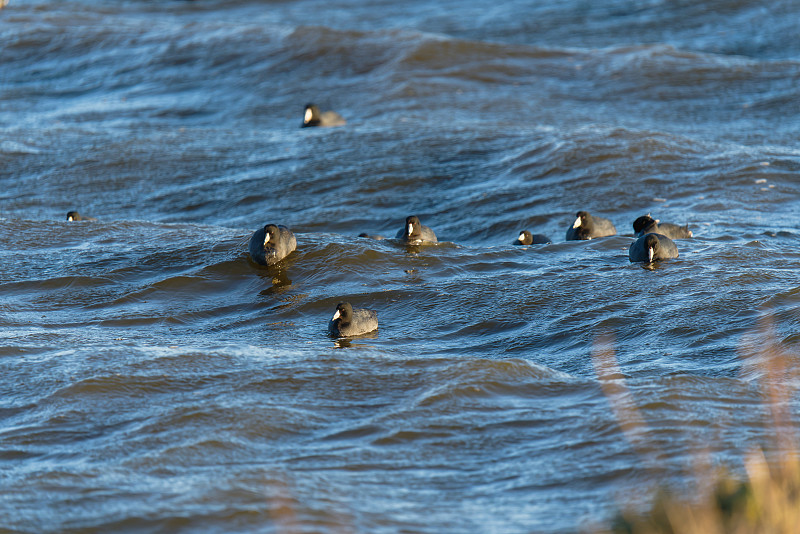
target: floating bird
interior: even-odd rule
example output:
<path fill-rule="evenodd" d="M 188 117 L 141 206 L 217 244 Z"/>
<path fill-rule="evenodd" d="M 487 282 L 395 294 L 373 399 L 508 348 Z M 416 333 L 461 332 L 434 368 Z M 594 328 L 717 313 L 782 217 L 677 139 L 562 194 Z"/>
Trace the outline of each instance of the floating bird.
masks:
<path fill-rule="evenodd" d="M 523 230 L 513 244 L 516 245 L 521 245 L 542 244 L 551 243 L 551 240 L 545 236 L 541 234 L 533 234 L 527 230 Z"/>
<path fill-rule="evenodd" d="M 593 216 L 585 211 L 580 211 L 576 213 L 577 219 L 567 231 L 566 236 L 566 240 L 586 240 L 594 238 L 615 235 L 616 231 L 615 226 L 607 219 L 597 216 Z"/>
<path fill-rule="evenodd" d="M 329 111 L 321 112 L 318 106 L 310 103 L 305 106 L 304 117 L 302 127 L 309 127 L 318 126 L 327 127 L 340 126 L 346 124 L 345 119 L 339 114 L 333 111 Z"/>
<path fill-rule="evenodd" d="M 95 217 L 82 216 L 76 211 L 69 211 L 66 216 L 66 221 L 97 221 Z"/>
<path fill-rule="evenodd" d="M 670 223 L 662 223 L 658 220 L 653 218 L 648 214 L 637 218 L 633 223 L 634 233 L 635 237 L 641 237 L 649 233 L 657 233 L 665 236 L 671 239 L 680 239 L 693 237 L 693 233 L 688 228 L 688 224 L 681 226 Z"/>
<path fill-rule="evenodd" d="M 268 224 L 253 233 L 249 242 L 249 251 L 253 260 L 260 264 L 269 266 L 274 264 L 283 259 L 296 249 L 296 240 L 294 234 L 285 226 L 272 224 Z"/>
<path fill-rule="evenodd" d="M 361 308 L 354 309 L 349 302 L 342 302 L 337 305 L 336 310 L 329 324 L 329 332 L 332 336 L 339 337 L 347 337 L 356 336 L 374 331 L 378 328 L 378 323 L 377 312 L 373 310 Z"/>
<path fill-rule="evenodd" d="M 417 216 L 407 216 L 404 228 L 397 233 L 396 238 L 404 240 L 408 244 L 416 245 L 426 243 L 437 243 L 438 241 L 434 232 L 431 228 L 422 224 Z"/>
<path fill-rule="evenodd" d="M 643 262 L 650 263 L 661 260 L 678 257 L 678 250 L 674 242 L 669 238 L 663 235 L 655 233 L 649 233 L 639 238 L 630 245 L 629 252 L 629 260 L 632 262 Z"/>

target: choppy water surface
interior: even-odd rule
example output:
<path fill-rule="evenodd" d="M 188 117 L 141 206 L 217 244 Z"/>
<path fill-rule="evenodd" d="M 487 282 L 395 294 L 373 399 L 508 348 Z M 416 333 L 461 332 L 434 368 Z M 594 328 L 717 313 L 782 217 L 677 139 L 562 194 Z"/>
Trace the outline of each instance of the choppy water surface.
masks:
<path fill-rule="evenodd" d="M 613 2 L 604 4 L 507 2 L 488 9 L 483 3 L 220 2 L 13 1 L 0 12 L 0 216 L 0 517 L 11 532 L 575 532 L 606 523 L 620 504 L 645 505 L 654 485 L 688 486 L 699 451 L 736 470 L 749 449 L 773 444 L 764 380 L 793 392 L 800 298 L 800 153 L 797 148 L 800 119 L 800 12 L 795 2 L 735 3 Z M 633 219 L 648 212 L 665 221 L 689 224 L 696 237 L 678 242 L 680 257 L 647 270 L 627 260 Z M 268 221 L 294 229 L 299 249 L 277 268 L 258 267 L 245 252 L 251 232 Z M 336 342 L 326 335 L 327 322 L 341 299 L 378 310 L 381 327 L 372 335 Z M 580 208 L 612 219 L 620 235 L 583 242 L 564 242 L 565 231 Z M 392 237 L 411 213 L 435 230 L 442 243 L 410 250 L 395 241 L 356 238 L 361 231 Z M 312 101 L 347 117 L 346 127 L 299 129 L 303 105 Z M 522 228 L 549 235 L 553 244 L 517 248 L 511 244 Z M 762 365 L 776 351 L 789 356 L 785 370 Z M 66 223 L 64 214 L 75 208 L 99 221 Z"/>

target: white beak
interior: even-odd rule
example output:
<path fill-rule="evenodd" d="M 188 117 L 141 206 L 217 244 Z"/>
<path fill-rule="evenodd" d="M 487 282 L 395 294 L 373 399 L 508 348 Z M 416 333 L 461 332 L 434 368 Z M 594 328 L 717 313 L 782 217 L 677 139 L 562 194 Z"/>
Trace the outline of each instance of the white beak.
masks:
<path fill-rule="evenodd" d="M 264 245 L 265 245 L 269 242 L 270 238 L 270 234 L 268 233 L 266 233 L 264 241 Z"/>
<path fill-rule="evenodd" d="M 304 119 L 304 123 L 308 123 L 312 118 L 312 110 L 309 108 L 308 107 L 305 111 Z"/>
<path fill-rule="evenodd" d="M 408 233 L 409 235 L 413 233 L 413 224 L 409 224 L 408 227 Z"/>
<path fill-rule="evenodd" d="M 518 236 L 518 241 L 520 241 L 520 242 L 524 241 L 524 233 L 520 233 L 519 238 Z"/>
<path fill-rule="evenodd" d="M 340 317 L 340 311 L 337 309 L 335 313 L 332 318 L 332 321 L 334 321 Z"/>
<path fill-rule="evenodd" d="M 573 224 L 573 229 L 575 229 L 581 226 L 581 219 L 579 216 Z"/>
<path fill-rule="evenodd" d="M 654 252 L 652 248 L 648 248 L 648 262 L 651 263 L 652 263 Z"/>

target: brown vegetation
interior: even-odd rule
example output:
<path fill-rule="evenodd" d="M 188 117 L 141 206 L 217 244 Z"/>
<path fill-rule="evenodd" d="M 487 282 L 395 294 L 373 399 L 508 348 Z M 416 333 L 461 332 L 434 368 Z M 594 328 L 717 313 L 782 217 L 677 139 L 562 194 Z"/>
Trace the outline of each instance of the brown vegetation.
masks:
<path fill-rule="evenodd" d="M 767 457 L 762 450 L 749 452 L 744 458 L 745 476 L 736 476 L 725 470 L 714 470 L 707 464 L 695 468 L 694 477 L 698 484 L 697 490 L 680 496 L 663 489 L 659 491 L 646 511 L 623 510 L 619 512 L 610 526 L 599 531 L 617 534 L 796 534 L 800 532 L 800 450 L 795 439 L 790 407 L 797 380 L 797 357 L 788 353 L 777 337 L 769 320 L 764 320 L 751 335 L 746 336 L 741 350 L 745 369 L 760 380 L 766 404 L 772 417 L 770 433 L 774 436 L 774 451 Z M 640 455 L 647 456 L 647 426 L 622 378 L 613 349 L 613 340 L 605 337 L 597 343 L 593 355 L 594 364 L 604 392 L 610 402 L 624 434 Z"/>

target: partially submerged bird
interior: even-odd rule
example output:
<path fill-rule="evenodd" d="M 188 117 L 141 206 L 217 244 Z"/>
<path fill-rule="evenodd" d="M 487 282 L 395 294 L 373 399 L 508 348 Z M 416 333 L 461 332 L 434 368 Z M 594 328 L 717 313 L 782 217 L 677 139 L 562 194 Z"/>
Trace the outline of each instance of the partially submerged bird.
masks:
<path fill-rule="evenodd" d="M 513 244 L 518 245 L 544 244 L 551 243 L 551 240 L 545 236 L 541 234 L 533 234 L 527 230 L 523 230 Z"/>
<path fill-rule="evenodd" d="M 597 216 L 593 216 L 585 211 L 579 211 L 576 215 L 576 220 L 568 229 L 566 235 L 566 240 L 586 240 L 594 238 L 615 235 L 617 230 L 610 220 Z"/>
<path fill-rule="evenodd" d="M 377 240 L 381 240 L 385 239 L 385 237 L 381 235 L 375 234 L 369 234 L 365 232 L 363 232 L 358 235 L 358 237 L 363 238 L 367 238 Z"/>
<path fill-rule="evenodd" d="M 653 218 L 648 214 L 637 218 L 633 223 L 634 233 L 635 237 L 640 237 L 650 233 L 657 233 L 665 236 L 671 239 L 676 239 L 689 238 L 693 237 L 693 233 L 688 228 L 688 224 L 682 226 L 671 223 L 662 223 L 658 220 Z"/>
<path fill-rule="evenodd" d="M 669 238 L 663 235 L 655 233 L 648 233 L 632 243 L 629 249 L 629 260 L 632 262 L 643 262 L 650 263 L 661 260 L 678 257 L 678 249 L 674 242 Z"/>
<path fill-rule="evenodd" d="M 425 243 L 437 243 L 438 241 L 434 232 L 431 228 L 422 224 L 417 216 L 407 216 L 404 228 L 397 233 L 396 238 L 401 239 L 408 244 L 417 245 Z"/>
<path fill-rule="evenodd" d="M 97 221 L 95 217 L 82 216 L 76 211 L 69 211 L 66 216 L 66 221 Z"/>
<path fill-rule="evenodd" d="M 283 259 L 296 249 L 296 239 L 293 233 L 285 226 L 272 224 L 268 224 L 253 233 L 249 242 L 249 251 L 253 260 L 260 264 L 269 266 L 274 264 Z"/>
<path fill-rule="evenodd" d="M 345 119 L 339 114 L 334 111 L 329 111 L 321 112 L 318 106 L 310 103 L 305 106 L 302 128 L 303 127 L 311 127 L 318 126 L 327 127 L 340 126 L 346 124 Z"/>
<path fill-rule="evenodd" d="M 377 312 L 373 310 L 362 308 L 356 308 L 355 310 L 349 302 L 341 302 L 337 306 L 333 317 L 329 323 L 329 332 L 332 336 L 339 337 L 347 337 L 356 336 L 374 331 L 378 328 Z"/>

